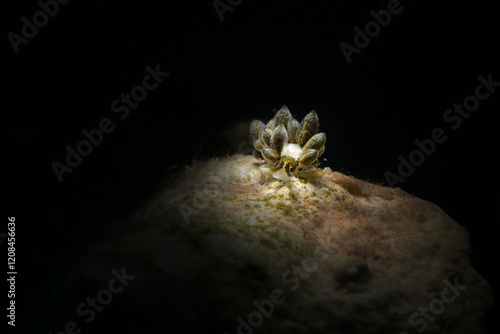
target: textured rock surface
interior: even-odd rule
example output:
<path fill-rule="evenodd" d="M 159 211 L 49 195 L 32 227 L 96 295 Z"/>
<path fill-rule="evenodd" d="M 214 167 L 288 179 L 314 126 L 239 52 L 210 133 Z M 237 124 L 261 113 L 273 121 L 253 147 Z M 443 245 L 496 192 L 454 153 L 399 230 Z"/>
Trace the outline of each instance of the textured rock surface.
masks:
<path fill-rule="evenodd" d="M 69 297 L 67 306 L 72 309 L 88 296 L 94 295 L 109 284 L 111 269 L 125 267 L 128 274 L 136 276 L 91 323 L 82 327 L 87 332 L 99 332 L 100 324 L 123 325 L 131 332 L 191 333 L 197 331 L 225 333 L 394 333 L 424 331 L 428 333 L 481 333 L 485 311 L 492 305 L 492 293 L 488 284 L 469 264 L 468 233 L 435 205 L 399 190 L 367 183 L 324 168 L 298 174 L 299 182 L 282 182 L 261 171 L 252 156 L 236 156 L 200 163 L 174 178 L 146 205 L 129 217 L 115 223 L 75 269 L 68 283 Z"/>

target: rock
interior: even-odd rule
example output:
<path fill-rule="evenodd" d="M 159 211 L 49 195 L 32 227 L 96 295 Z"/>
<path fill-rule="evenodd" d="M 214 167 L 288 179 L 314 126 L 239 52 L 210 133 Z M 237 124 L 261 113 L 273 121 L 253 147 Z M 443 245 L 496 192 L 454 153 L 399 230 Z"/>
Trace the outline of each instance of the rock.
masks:
<path fill-rule="evenodd" d="M 335 268 L 335 275 L 334 273 L 335 280 L 339 285 L 340 287 L 344 287 L 348 284 L 353 283 L 365 284 L 369 280 L 370 276 L 369 268 L 366 262 L 362 260 L 356 260 L 350 259 L 350 257 L 346 257 L 343 261 L 339 262 Z"/>
<path fill-rule="evenodd" d="M 394 333 L 482 333 L 485 314 L 493 305 L 492 291 L 487 282 L 469 265 L 470 250 L 467 232 L 435 205 L 396 189 L 371 184 L 324 168 L 297 173 L 298 182 L 283 182 L 261 171 L 253 156 L 235 155 L 198 164 L 171 178 L 152 200 L 135 213 L 112 224 L 74 270 L 68 284 L 66 305 L 71 309 L 108 286 L 113 276 L 111 270 L 118 271 L 122 268 L 135 277 L 87 324 L 88 317 L 74 315 L 86 333 L 97 332 L 105 325 L 116 327 L 124 325 L 129 333 L 161 332 L 168 333 L 214 332 L 221 333 Z"/>

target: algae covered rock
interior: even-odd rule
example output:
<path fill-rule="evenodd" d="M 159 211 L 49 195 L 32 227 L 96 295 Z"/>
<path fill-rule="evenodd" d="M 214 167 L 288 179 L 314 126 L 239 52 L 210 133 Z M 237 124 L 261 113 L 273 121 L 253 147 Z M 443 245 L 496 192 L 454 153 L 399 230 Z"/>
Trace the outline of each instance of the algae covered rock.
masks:
<path fill-rule="evenodd" d="M 101 323 L 116 327 L 125 326 L 128 332 L 190 333 L 194 332 L 241 333 L 421 333 L 481 333 L 485 314 L 494 302 L 489 284 L 469 265 L 469 245 L 467 232 L 435 205 L 396 189 L 370 184 L 325 168 L 296 173 L 297 181 L 281 181 L 260 170 L 257 160 L 253 156 L 235 155 L 198 164 L 173 176 L 151 201 L 131 215 L 114 223 L 77 266 L 68 282 L 68 306 L 74 308 L 87 296 L 92 296 L 108 286 L 113 276 L 109 271 L 122 269 L 135 278 L 101 311 L 96 313 L 95 320 L 87 323 L 87 318 L 75 316 L 86 332 L 97 332 Z"/>

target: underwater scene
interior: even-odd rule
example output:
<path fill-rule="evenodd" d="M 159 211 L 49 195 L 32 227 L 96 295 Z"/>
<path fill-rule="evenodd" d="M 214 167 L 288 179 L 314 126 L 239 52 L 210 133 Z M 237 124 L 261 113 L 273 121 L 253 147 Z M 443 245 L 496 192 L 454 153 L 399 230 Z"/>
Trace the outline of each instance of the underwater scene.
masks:
<path fill-rule="evenodd" d="M 357 1 L 266 1 L 220 0 L 199 2 L 125 3 L 114 0 L 95 3 L 45 0 L 9 4 L 6 37 L 5 177 L 6 215 L 0 238 L 5 263 L 4 333 L 67 334 L 116 333 L 323 334 L 498 333 L 498 287 L 496 224 L 500 223 L 497 156 L 500 84 L 497 18 L 493 5 L 478 3 L 429 3 L 407 0 Z"/>

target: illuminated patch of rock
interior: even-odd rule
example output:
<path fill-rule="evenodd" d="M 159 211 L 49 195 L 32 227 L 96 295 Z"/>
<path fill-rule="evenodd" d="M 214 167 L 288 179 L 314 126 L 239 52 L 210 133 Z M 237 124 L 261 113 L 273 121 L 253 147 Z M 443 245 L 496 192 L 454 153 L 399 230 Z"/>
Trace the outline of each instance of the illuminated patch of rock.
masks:
<path fill-rule="evenodd" d="M 467 232 L 435 205 L 396 189 L 371 184 L 324 168 L 296 173 L 297 181 L 281 181 L 262 171 L 252 156 L 236 155 L 222 159 L 201 162 L 170 179 L 152 200 L 132 215 L 115 223 L 75 270 L 70 286 L 90 285 L 105 288 L 110 268 L 119 265 L 135 276 L 115 306 L 115 313 L 98 315 L 113 325 L 126 322 L 129 332 L 164 331 L 171 333 L 184 332 L 277 333 L 396 333 L 423 330 L 427 333 L 465 333 L 480 332 L 485 313 L 492 305 L 492 293 L 488 284 L 469 264 L 470 249 Z"/>

